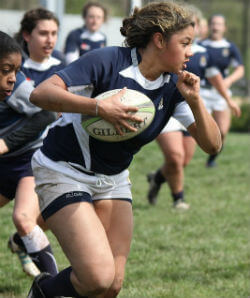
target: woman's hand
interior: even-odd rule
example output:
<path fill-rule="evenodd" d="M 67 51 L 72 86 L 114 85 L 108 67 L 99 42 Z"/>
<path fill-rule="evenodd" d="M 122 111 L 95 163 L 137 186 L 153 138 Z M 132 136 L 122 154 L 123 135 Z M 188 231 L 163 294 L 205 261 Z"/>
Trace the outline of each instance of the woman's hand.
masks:
<path fill-rule="evenodd" d="M 185 71 L 180 71 L 178 74 L 178 76 L 177 87 L 184 98 L 185 98 L 189 105 L 196 104 L 200 97 L 199 93 L 200 91 L 200 78 L 192 73 Z"/>
<path fill-rule="evenodd" d="M 127 88 L 123 88 L 121 91 L 114 95 L 108 98 L 103 100 L 99 100 L 98 105 L 98 116 L 113 124 L 117 132 L 121 135 L 123 135 L 122 128 L 123 127 L 124 127 L 131 131 L 137 131 L 137 129 L 129 124 L 129 121 L 138 122 L 142 122 L 143 120 L 141 118 L 134 116 L 134 113 L 138 111 L 138 108 L 133 106 L 127 106 L 121 103 L 120 99 L 125 93 Z"/>
<path fill-rule="evenodd" d="M 241 115 L 241 110 L 237 103 L 232 100 L 230 100 L 229 102 L 228 100 L 228 105 L 230 109 L 231 110 L 233 115 L 239 118 Z"/>

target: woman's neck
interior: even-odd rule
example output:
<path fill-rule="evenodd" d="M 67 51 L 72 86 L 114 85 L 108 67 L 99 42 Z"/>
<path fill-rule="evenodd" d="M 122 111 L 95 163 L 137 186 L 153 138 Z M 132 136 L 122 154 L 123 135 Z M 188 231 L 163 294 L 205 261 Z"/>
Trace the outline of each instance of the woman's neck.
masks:
<path fill-rule="evenodd" d="M 141 61 L 138 66 L 141 73 L 147 80 L 153 81 L 157 79 L 162 73 L 162 71 L 158 68 L 157 64 L 158 65 L 157 61 L 155 61 L 155 56 L 150 49 L 139 49 L 139 52 L 141 56 Z"/>

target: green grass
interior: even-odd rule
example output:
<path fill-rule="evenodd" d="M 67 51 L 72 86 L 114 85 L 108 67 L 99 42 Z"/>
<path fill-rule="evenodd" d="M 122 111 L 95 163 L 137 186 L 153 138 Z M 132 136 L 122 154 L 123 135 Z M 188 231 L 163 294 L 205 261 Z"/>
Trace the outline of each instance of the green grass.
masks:
<path fill-rule="evenodd" d="M 213 169 L 206 169 L 204 165 L 206 156 L 198 147 L 194 158 L 186 169 L 185 186 L 186 199 L 191 205 L 191 209 L 186 212 L 180 212 L 173 209 L 169 188 L 165 184 L 160 191 L 157 206 L 149 206 L 146 199 L 147 185 L 145 174 L 157 168 L 163 160 L 159 149 L 155 142 L 143 148 L 137 155 L 130 169 L 133 186 L 134 201 L 133 205 L 135 226 L 132 246 L 126 270 L 126 276 L 123 289 L 120 294 L 119 298 L 142 298 L 146 297 L 155 298 L 245 298 L 250 297 L 250 285 L 249 281 L 250 265 L 250 246 L 249 242 L 250 204 L 250 141 L 249 134 L 236 134 L 230 133 L 227 139 L 225 147 L 218 161 L 218 167 Z M 25 297 L 32 281 L 24 275 L 20 268 L 17 258 L 6 249 L 6 243 L 9 235 L 14 229 L 11 219 L 11 212 L 12 204 L 0 210 L 0 297 Z M 60 269 L 64 268 L 68 263 L 57 244 L 52 234 L 48 233 L 51 240 Z"/>

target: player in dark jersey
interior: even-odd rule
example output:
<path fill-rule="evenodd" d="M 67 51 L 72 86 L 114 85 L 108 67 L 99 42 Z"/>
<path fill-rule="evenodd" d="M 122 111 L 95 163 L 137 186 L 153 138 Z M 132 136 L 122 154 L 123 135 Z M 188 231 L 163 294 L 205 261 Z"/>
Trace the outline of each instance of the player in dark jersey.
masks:
<path fill-rule="evenodd" d="M 173 207 L 184 210 L 189 209 L 189 205 L 184 198 L 184 169 L 190 162 L 194 154 L 196 145 L 195 141 L 182 124 L 172 117 L 161 133 L 156 139 L 164 156 L 164 164 L 156 171 L 147 174 L 147 180 L 149 183 L 149 189 L 147 194 L 147 198 L 150 204 L 154 205 L 157 201 L 157 196 L 162 184 L 167 181 L 170 188 L 173 201 Z M 202 14 L 199 9 L 189 4 L 188 7 L 194 15 L 196 38 L 193 43 L 192 48 L 193 55 L 187 65 L 187 70 L 195 74 L 200 77 L 201 85 L 201 89 L 206 83 L 207 79 L 225 99 L 235 115 L 240 117 L 240 109 L 237 104 L 233 101 L 227 93 L 227 90 L 220 73 L 209 54 L 207 49 L 198 44 L 196 40 L 199 36 L 200 28 L 200 21 L 202 18 Z"/>
<path fill-rule="evenodd" d="M 242 59 L 239 50 L 235 44 L 224 38 L 224 36 L 226 29 L 226 21 L 224 16 L 219 14 L 212 15 L 209 20 L 209 36 L 210 37 L 200 42 L 202 46 L 206 47 L 215 64 L 220 71 L 224 79 L 224 82 L 230 94 L 231 94 L 230 88 L 235 82 L 243 77 L 244 73 L 244 68 Z M 211 85 L 207 80 L 206 83 L 201 90 L 201 94 L 205 102 L 207 108 L 212 114 L 219 127 L 224 141 L 230 127 L 231 118 L 230 111 L 226 102 Z M 216 165 L 215 160 L 217 158 L 217 154 L 208 156 L 206 167 L 213 167 Z M 230 72 L 230 68 L 234 69 Z"/>
<path fill-rule="evenodd" d="M 56 16 L 51 12 L 43 8 L 38 8 L 27 11 L 24 15 L 20 23 L 21 24 L 19 32 L 15 36 L 16 39 L 22 47 L 23 51 L 23 62 L 21 68 L 27 79 L 33 86 L 37 86 L 40 83 L 65 66 L 64 62 L 60 58 L 59 53 L 55 53 L 54 50 L 56 43 L 58 34 L 59 22 Z M 48 266 L 49 266 L 52 254 L 50 249 L 46 252 L 43 247 L 36 247 L 36 251 L 37 255 L 41 254 L 42 262 L 48 262 Z M 16 233 L 10 237 L 9 245 L 13 251 L 17 244 L 22 242 L 18 233 Z M 21 210 L 16 208 L 14 211 L 14 217 L 15 225 L 19 226 L 24 224 L 19 222 L 22 221 Z M 31 245 L 28 243 L 26 249 L 29 254 L 33 250 Z M 37 262 L 38 267 L 42 271 L 44 271 L 44 267 Z M 55 273 L 55 268 L 50 270 Z M 34 261 L 40 259 L 34 257 Z M 38 238 L 38 235 L 33 238 Z"/>
<path fill-rule="evenodd" d="M 44 80 L 49 77 L 57 71 L 65 67 L 65 63 L 63 54 L 55 49 L 58 35 L 59 25 L 59 21 L 53 13 L 43 8 L 39 8 L 33 9 L 25 13 L 20 23 L 21 23 L 20 30 L 15 36 L 16 40 L 19 42 L 23 49 L 23 61 L 21 69 L 27 78 L 35 87 Z"/>
<path fill-rule="evenodd" d="M 42 133 L 48 124 L 55 120 L 55 113 L 43 111 L 29 102 L 29 96 L 33 87 L 19 70 L 21 65 L 21 49 L 16 42 L 5 33 L 0 32 L 0 100 L 0 204 L 1 208 L 15 198 L 13 216 L 13 220 L 19 233 L 10 238 L 9 243 L 11 249 L 18 254 L 24 270 L 28 275 L 35 276 L 40 273 L 39 269 L 42 271 L 50 271 L 54 275 L 57 271 L 52 253 L 50 256 L 45 256 L 47 252 L 51 253 L 50 244 L 45 234 L 39 226 L 44 226 L 44 222 L 40 214 L 37 195 L 34 190 L 35 185 L 31 167 L 31 158 L 35 150 L 41 146 L 43 137 Z M 35 257 L 36 260 L 34 264 L 30 257 Z M 52 262 L 52 266 L 47 263 Z"/>
<path fill-rule="evenodd" d="M 68 64 L 79 58 L 82 55 L 86 53 L 91 50 L 106 46 L 106 35 L 100 31 L 101 26 L 107 19 L 107 10 L 101 3 L 92 1 L 84 5 L 82 12 L 82 17 L 84 21 L 84 26 L 73 30 L 69 33 L 66 39 L 65 47 L 64 51 L 67 64 Z"/>
<path fill-rule="evenodd" d="M 183 70 L 191 55 L 191 46 L 194 34 L 193 23 L 190 13 L 175 3 L 167 2 L 149 4 L 140 9 L 135 9 L 131 16 L 123 20 L 121 32 L 126 38 L 126 47 L 108 47 L 91 51 L 83 56 L 49 79 L 39 85 L 31 95 L 30 100 L 44 109 L 62 111 L 62 117 L 55 122 L 49 131 L 43 146 L 33 157 L 32 166 L 36 181 L 36 189 L 39 196 L 42 215 L 58 240 L 69 260 L 70 266 L 53 278 L 48 274 L 42 274 L 34 281 L 28 297 L 40 297 L 69 296 L 78 297 L 95 296 L 108 298 L 117 297 L 123 283 L 126 261 L 129 253 L 132 236 L 133 225 L 131 184 L 128 169 L 134 154 L 158 135 L 169 119 L 173 115 L 179 119 L 206 152 L 217 152 L 221 146 L 221 137 L 217 126 L 211 115 L 207 112 L 199 95 L 199 78 Z M 84 116 L 99 116 L 113 124 L 119 134 L 122 134 L 121 127 L 134 131 L 128 120 L 141 122 L 133 113 L 138 108 L 124 105 L 118 100 L 126 91 L 125 87 L 140 91 L 148 96 L 155 105 L 156 113 L 151 125 L 140 134 L 131 139 L 116 143 L 100 141 L 88 135 L 81 125 Z M 94 96 L 111 89 L 123 89 L 119 93 L 99 102 Z"/>

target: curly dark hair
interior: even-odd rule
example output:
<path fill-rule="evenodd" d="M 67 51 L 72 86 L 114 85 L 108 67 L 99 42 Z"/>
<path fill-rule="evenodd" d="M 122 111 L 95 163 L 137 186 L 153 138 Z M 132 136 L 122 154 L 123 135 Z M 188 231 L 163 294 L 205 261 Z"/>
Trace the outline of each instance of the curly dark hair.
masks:
<path fill-rule="evenodd" d="M 191 12 L 187 9 L 185 9 L 183 5 L 171 2 L 153 2 L 141 8 L 135 8 L 132 15 L 124 19 L 122 26 L 120 29 L 121 34 L 126 37 L 125 40 L 125 45 L 132 47 L 145 48 L 149 42 L 151 38 L 154 33 L 159 32 L 163 35 L 166 40 L 169 40 L 173 34 L 189 26 L 194 26 Z"/>

